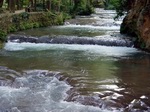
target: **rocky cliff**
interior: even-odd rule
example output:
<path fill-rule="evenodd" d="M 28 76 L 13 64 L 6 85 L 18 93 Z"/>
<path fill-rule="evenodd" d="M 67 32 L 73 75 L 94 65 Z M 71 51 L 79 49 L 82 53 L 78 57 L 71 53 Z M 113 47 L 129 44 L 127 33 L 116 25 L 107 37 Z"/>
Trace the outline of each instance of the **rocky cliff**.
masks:
<path fill-rule="evenodd" d="M 128 34 L 135 37 L 135 47 L 141 48 L 146 50 L 150 51 L 150 0 L 133 0 L 133 4 L 131 8 L 128 12 L 126 17 L 125 17 L 121 26 L 120 32 L 124 34 Z M 127 0 L 129 1 L 131 0 Z"/>

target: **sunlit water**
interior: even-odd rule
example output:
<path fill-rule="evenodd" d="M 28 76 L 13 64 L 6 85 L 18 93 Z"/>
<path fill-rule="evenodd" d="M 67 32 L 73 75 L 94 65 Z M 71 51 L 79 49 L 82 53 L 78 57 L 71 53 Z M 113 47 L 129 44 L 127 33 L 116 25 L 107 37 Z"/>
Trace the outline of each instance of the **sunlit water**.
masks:
<path fill-rule="evenodd" d="M 150 71 L 150 55 L 146 53 L 131 47 L 116 47 L 93 45 L 82 45 L 52 44 L 38 43 L 40 44 L 32 43 L 20 43 L 8 42 L 0 52 L 0 112 L 98 112 L 127 111 L 135 112 L 150 111 L 150 77 L 149 79 Z M 30 30 L 21 32 L 17 32 L 17 34 L 22 34 L 36 36 L 49 35 L 62 36 L 60 35 L 71 36 L 90 37 L 111 35 L 119 32 L 119 27 L 120 21 L 113 21 L 114 11 L 105 11 L 96 9 L 99 12 L 88 17 L 78 17 L 74 20 L 70 20 L 66 22 L 66 25 L 62 26 L 57 26 Z"/>

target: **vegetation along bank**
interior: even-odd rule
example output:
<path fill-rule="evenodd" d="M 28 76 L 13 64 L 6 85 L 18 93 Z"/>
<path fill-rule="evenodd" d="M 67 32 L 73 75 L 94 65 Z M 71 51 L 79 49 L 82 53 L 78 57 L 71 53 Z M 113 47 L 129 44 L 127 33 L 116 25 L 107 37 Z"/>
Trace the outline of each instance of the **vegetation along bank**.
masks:
<path fill-rule="evenodd" d="M 62 25 L 66 19 L 73 17 L 75 17 L 75 15 L 88 15 L 92 13 L 93 11 L 92 0 L 3 0 L 1 1 L 0 2 L 0 41 L 2 42 L 6 41 L 6 35 L 9 33 L 17 31 L 29 29 L 34 28 L 50 26 L 55 25 Z"/>
<path fill-rule="evenodd" d="M 127 14 L 122 23 L 120 31 L 121 33 L 126 34 L 133 36 L 133 39 L 135 43 L 135 47 L 142 48 L 142 49 L 150 51 L 150 33 L 149 35 L 150 30 L 149 26 L 150 22 L 149 10 L 150 0 L 144 0 L 146 1 L 140 0 L 88 0 L 1 0 L 0 3 L 0 41 L 3 42 L 6 40 L 6 35 L 9 33 L 21 30 L 24 30 L 32 28 L 43 27 L 54 25 L 60 25 L 64 23 L 65 19 L 69 18 L 74 17 L 77 15 L 88 15 L 92 13 L 93 13 L 93 7 L 105 7 L 105 9 L 114 9 L 116 10 L 118 15 L 116 16 L 118 17 L 122 15 L 127 12 Z M 23 12 L 18 12 L 21 10 Z"/>

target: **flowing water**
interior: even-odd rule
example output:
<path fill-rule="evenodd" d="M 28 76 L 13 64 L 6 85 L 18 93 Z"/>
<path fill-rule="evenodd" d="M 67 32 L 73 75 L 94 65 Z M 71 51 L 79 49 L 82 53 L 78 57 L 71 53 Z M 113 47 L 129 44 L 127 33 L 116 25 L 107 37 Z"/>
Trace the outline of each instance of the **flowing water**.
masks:
<path fill-rule="evenodd" d="M 84 43 L 80 44 L 50 43 L 18 42 L 18 39 L 13 41 L 8 41 L 0 51 L 0 112 L 110 112 L 119 112 L 123 111 L 130 112 L 146 112 L 150 111 L 150 68 L 150 56 L 149 54 L 131 47 L 125 46 L 103 46 Z M 117 40 L 123 39 L 124 40 L 129 38 L 119 34 L 119 29 L 121 21 L 113 21 L 114 11 L 105 11 L 101 9 L 96 9 L 96 14 L 86 17 L 78 17 L 74 19 L 66 21 L 65 25 L 61 26 L 56 26 L 29 30 L 15 33 L 20 35 L 36 37 L 47 36 L 70 38 L 74 37 L 77 38 L 101 38 L 104 40 L 112 39 L 112 41 L 121 42 Z"/>

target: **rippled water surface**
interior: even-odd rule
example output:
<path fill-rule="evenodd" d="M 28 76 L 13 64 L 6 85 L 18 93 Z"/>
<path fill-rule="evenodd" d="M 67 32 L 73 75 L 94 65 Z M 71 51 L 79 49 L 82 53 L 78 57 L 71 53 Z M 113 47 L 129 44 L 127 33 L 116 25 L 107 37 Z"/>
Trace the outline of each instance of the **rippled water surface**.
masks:
<path fill-rule="evenodd" d="M 150 68 L 150 55 L 146 53 L 131 47 L 123 47 L 91 45 L 69 45 L 65 44 L 25 43 L 9 42 L 5 44 L 4 48 L 0 50 L 0 112 L 66 112 L 98 112 L 119 111 L 144 112 L 150 111 Z M 119 32 L 119 27 L 120 21 L 113 21 L 114 11 L 108 11 L 98 10 L 97 14 L 94 14 L 89 17 L 78 17 L 74 20 L 67 21 L 66 25 L 39 29 L 34 29 L 22 32 L 17 32 L 18 34 L 22 34 L 36 36 L 49 35 L 62 36 L 60 35 L 71 36 L 86 36 L 90 37 L 111 35 Z M 84 22 L 85 19 L 90 21 L 88 23 Z"/>

